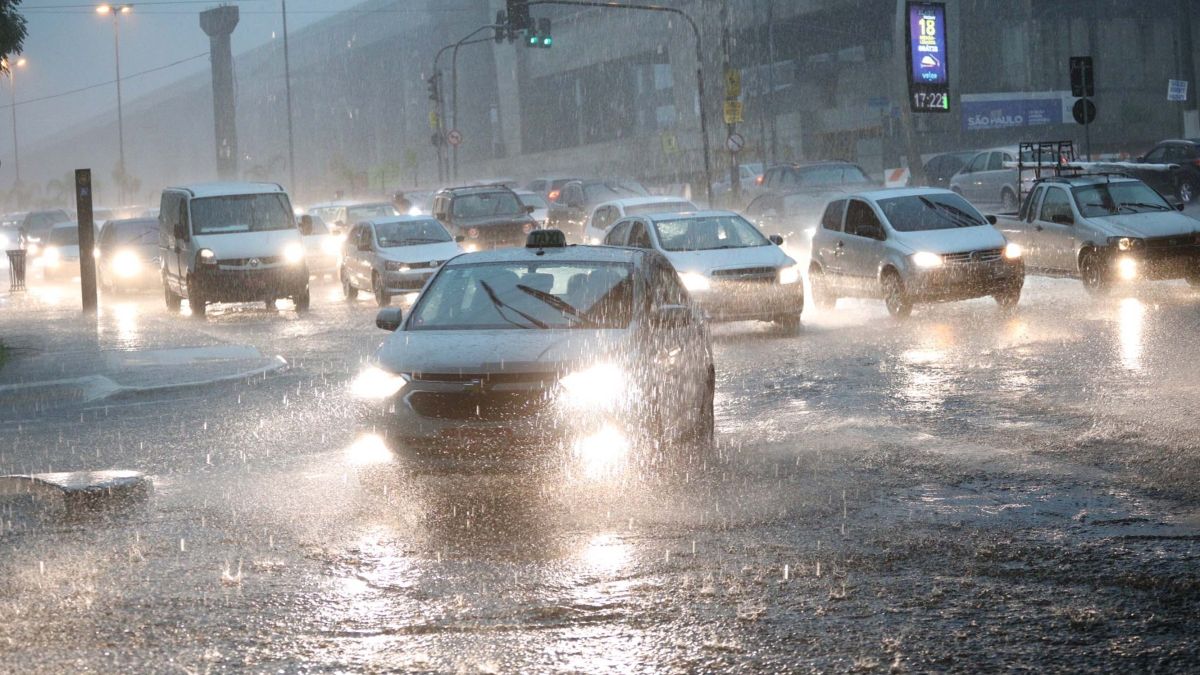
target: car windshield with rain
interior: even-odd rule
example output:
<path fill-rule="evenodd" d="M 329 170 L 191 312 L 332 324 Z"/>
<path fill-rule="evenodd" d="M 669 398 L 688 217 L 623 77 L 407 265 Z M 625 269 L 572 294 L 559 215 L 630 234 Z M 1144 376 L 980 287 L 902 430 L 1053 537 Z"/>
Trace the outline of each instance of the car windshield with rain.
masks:
<path fill-rule="evenodd" d="M 451 236 L 438 221 L 430 219 L 416 221 L 376 223 L 375 228 L 375 234 L 380 247 L 385 248 L 447 242 L 451 241 Z"/>
<path fill-rule="evenodd" d="M 732 215 L 702 216 L 655 221 L 654 226 L 664 251 L 698 251 L 720 249 L 746 248 L 771 245 L 770 241 L 751 224 L 739 216 Z"/>

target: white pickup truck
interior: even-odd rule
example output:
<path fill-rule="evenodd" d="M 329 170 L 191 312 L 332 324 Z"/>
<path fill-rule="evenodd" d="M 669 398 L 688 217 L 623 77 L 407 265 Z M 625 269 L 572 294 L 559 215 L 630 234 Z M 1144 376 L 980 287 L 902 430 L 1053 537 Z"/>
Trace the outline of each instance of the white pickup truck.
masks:
<path fill-rule="evenodd" d="M 999 215 L 997 225 L 1009 241 L 1019 244 L 1023 248 L 1026 270 L 1031 274 L 1079 278 L 1090 293 L 1101 294 L 1108 292 L 1114 282 L 1138 279 L 1185 279 L 1193 286 L 1200 287 L 1200 221 L 1181 213 L 1182 205 L 1174 206 L 1140 180 L 1122 175 L 1084 174 L 1076 176 L 1057 176 L 1039 181 L 1025 198 L 1018 213 Z"/>

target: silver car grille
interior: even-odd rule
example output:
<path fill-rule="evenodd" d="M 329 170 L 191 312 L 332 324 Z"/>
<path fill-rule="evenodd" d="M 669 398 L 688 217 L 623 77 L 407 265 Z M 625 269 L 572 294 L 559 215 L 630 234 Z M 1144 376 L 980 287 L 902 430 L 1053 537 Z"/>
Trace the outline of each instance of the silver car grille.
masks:
<path fill-rule="evenodd" d="M 1003 249 L 998 248 L 956 253 L 942 255 L 945 264 L 964 264 L 987 263 L 998 261 L 1002 258 L 1003 253 Z"/>

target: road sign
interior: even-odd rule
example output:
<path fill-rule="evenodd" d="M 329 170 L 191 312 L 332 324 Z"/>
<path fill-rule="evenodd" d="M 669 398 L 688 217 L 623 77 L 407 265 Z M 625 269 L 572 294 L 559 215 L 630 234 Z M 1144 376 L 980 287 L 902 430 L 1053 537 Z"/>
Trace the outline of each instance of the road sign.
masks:
<path fill-rule="evenodd" d="M 460 131 L 456 129 L 452 129 L 447 134 L 446 141 L 452 146 L 457 146 L 461 145 L 463 141 L 463 137 Z"/>
<path fill-rule="evenodd" d="M 724 120 L 726 124 L 731 124 L 738 123 L 743 121 L 743 102 L 735 100 L 728 100 L 724 102 Z"/>
<path fill-rule="evenodd" d="M 726 89 L 725 96 L 727 100 L 739 99 L 741 92 L 741 76 L 740 71 L 732 69 L 725 70 L 725 87 Z"/>
<path fill-rule="evenodd" d="M 734 132 L 728 136 L 726 143 L 727 149 L 732 153 L 736 153 L 742 150 L 745 144 L 745 139 L 740 133 Z"/>
<path fill-rule="evenodd" d="M 1168 79 L 1168 88 L 1167 101 L 1183 102 L 1187 101 L 1188 95 L 1188 81 L 1184 80 L 1180 80 Z"/>
<path fill-rule="evenodd" d="M 1086 125 L 1094 122 L 1097 114 L 1097 109 L 1095 105 L 1091 100 L 1080 98 L 1074 105 L 1072 111 L 1073 116 L 1076 122 L 1080 124 Z"/>
<path fill-rule="evenodd" d="M 1095 78 L 1092 56 L 1074 56 L 1069 58 L 1072 95 L 1076 97 L 1093 97 L 1095 93 Z"/>
<path fill-rule="evenodd" d="M 661 135 L 662 150 L 666 155 L 674 155 L 679 153 L 679 150 L 677 138 L 674 133 L 666 132 Z"/>

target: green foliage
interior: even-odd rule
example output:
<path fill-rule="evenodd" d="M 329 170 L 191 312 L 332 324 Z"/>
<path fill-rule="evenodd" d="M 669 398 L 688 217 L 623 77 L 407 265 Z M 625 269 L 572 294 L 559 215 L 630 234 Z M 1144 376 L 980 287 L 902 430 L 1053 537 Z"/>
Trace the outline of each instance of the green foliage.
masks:
<path fill-rule="evenodd" d="M 22 0 L 0 0 L 0 58 L 7 59 L 10 55 L 22 53 L 23 43 L 27 35 L 26 19 L 16 11 Z M 2 67 L 7 72 L 7 65 Z"/>

